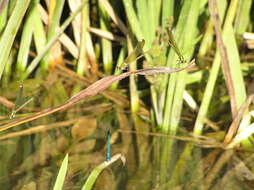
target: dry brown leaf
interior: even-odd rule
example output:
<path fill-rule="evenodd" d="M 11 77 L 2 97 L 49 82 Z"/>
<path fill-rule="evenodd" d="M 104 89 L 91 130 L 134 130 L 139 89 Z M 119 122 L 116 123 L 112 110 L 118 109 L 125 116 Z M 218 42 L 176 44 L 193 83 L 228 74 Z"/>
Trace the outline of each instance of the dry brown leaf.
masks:
<path fill-rule="evenodd" d="M 168 74 L 181 71 L 187 69 L 191 67 L 195 64 L 195 60 L 193 59 L 190 63 L 190 64 L 185 67 L 181 68 L 156 67 L 137 70 L 127 72 L 117 75 L 113 75 L 107 76 L 97 81 L 89 86 L 85 89 L 81 91 L 77 94 L 72 97 L 66 102 L 65 103 L 58 106 L 46 109 L 31 116 L 23 118 L 0 127 L 0 131 L 3 131 L 21 124 L 40 118 L 44 116 L 49 115 L 58 111 L 63 110 L 73 105 L 82 100 L 84 100 L 92 96 L 94 96 L 101 92 L 110 86 L 115 82 L 119 81 L 131 75 L 145 75 L 164 74 Z"/>
<path fill-rule="evenodd" d="M 91 151 L 94 147 L 96 143 L 96 140 L 94 139 L 90 139 L 92 140 L 87 140 L 79 143 L 72 147 L 69 151 L 70 153 L 74 153 L 79 154 L 77 153 L 87 152 Z"/>
<path fill-rule="evenodd" d="M 95 130 L 97 126 L 97 120 L 95 118 L 89 117 L 84 117 L 76 122 L 72 128 L 71 134 L 72 132 L 72 137 L 78 140 L 84 139 L 85 138 L 91 136 L 91 135 Z"/>

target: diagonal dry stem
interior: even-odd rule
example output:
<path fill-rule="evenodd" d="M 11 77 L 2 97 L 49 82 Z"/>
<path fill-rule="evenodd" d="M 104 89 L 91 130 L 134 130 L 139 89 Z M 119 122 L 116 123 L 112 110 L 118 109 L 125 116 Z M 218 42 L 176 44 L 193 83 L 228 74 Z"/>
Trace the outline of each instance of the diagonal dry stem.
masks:
<path fill-rule="evenodd" d="M 244 114 L 248 109 L 249 105 L 253 102 L 254 96 L 253 94 L 248 97 L 248 98 L 243 104 L 240 108 L 237 114 L 234 118 L 233 122 L 232 122 L 226 135 L 224 139 L 224 143 L 226 144 L 230 143 L 234 136 L 236 134 L 240 124 L 241 119 L 242 119 Z"/>
<path fill-rule="evenodd" d="M 232 76 L 230 70 L 229 61 L 225 45 L 224 44 L 222 37 L 221 24 L 219 16 L 218 9 L 217 5 L 216 0 L 209 0 L 209 9 L 211 16 L 212 21 L 214 26 L 216 37 L 216 41 L 217 47 L 219 50 L 221 56 L 222 66 L 226 82 L 226 85 L 229 92 L 231 107 L 233 119 L 237 114 L 237 108 L 235 90 L 233 85 L 233 81 Z"/>
<path fill-rule="evenodd" d="M 89 97 L 94 96 L 101 92 L 110 86 L 115 82 L 123 79 L 133 74 L 140 75 L 144 75 L 163 74 L 168 74 L 181 71 L 193 66 L 195 64 L 195 60 L 192 60 L 189 65 L 186 66 L 186 67 L 175 69 L 164 67 L 158 67 L 138 70 L 126 72 L 119 75 L 113 75 L 107 76 L 97 81 L 89 86 L 85 89 L 81 91 L 77 94 L 73 96 L 66 102 L 65 103 L 58 106 L 46 109 L 34 114 L 34 115 L 27 117 L 21 119 L 10 123 L 5 125 L 0 128 L 0 132 L 19 125 L 42 117 L 65 109 L 73 105 L 82 100 L 84 100 L 88 98 Z"/>

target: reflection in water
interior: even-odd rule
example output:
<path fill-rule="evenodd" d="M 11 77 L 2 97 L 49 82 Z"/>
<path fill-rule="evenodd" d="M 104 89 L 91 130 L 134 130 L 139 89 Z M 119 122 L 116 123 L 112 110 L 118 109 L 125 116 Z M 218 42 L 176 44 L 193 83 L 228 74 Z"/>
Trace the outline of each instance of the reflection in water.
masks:
<path fill-rule="evenodd" d="M 60 163 L 64 155 L 68 152 L 70 156 L 69 161 L 68 175 L 65 182 L 65 189 L 80 189 L 88 176 L 93 169 L 105 160 L 110 160 L 112 155 L 120 153 L 126 156 L 126 165 L 124 166 L 118 161 L 102 172 L 96 182 L 94 189 L 129 189 L 147 190 L 154 189 L 198 189 L 234 189 L 232 190 L 253 189 L 254 176 L 252 171 L 254 154 L 240 151 L 236 152 L 232 150 L 224 150 L 219 143 L 215 143 L 212 139 L 196 138 L 190 136 L 186 137 L 178 137 L 148 132 L 149 127 L 140 125 L 139 131 L 135 132 L 124 125 L 121 129 L 110 132 L 105 130 L 105 121 L 99 122 L 91 117 L 80 117 L 80 119 L 67 123 L 65 126 L 63 121 L 59 126 L 64 127 L 74 126 L 71 128 L 65 128 L 66 136 L 59 132 L 63 129 L 45 133 L 36 134 L 35 139 L 30 136 L 19 137 L 13 138 L 5 143 L 0 150 L 2 155 L 6 154 L 15 155 L 11 165 L 2 166 L 3 169 L 0 180 L 1 185 L 5 185 L 9 189 L 13 189 L 14 186 L 19 187 L 25 187 L 27 178 L 30 183 L 34 183 L 39 187 L 50 189 L 51 185 L 50 181 L 54 178 Z M 38 143 L 33 153 L 29 154 L 25 157 L 20 157 L 25 154 L 21 147 L 30 142 L 30 149 L 36 141 Z M 123 123 L 128 121 L 122 115 L 117 115 L 122 118 Z M 57 128 L 58 124 L 56 121 L 50 128 Z M 11 171 L 9 176 L 5 175 L 3 171 Z M 29 180 L 29 175 L 35 176 Z"/>

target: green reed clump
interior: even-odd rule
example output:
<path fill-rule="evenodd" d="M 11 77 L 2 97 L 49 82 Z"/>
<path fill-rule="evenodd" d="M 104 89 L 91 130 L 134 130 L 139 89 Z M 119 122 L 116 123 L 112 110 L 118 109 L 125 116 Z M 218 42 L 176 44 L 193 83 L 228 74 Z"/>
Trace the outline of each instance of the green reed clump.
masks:
<path fill-rule="evenodd" d="M 252 147 L 252 134 L 251 105 L 254 98 L 246 92 L 251 91 L 253 53 L 243 45 L 242 34 L 252 31 L 253 21 L 251 14 L 252 0 L 239 1 L 197 0 L 190 1 L 162 0 L 125 0 L 121 1 L 41 0 L 9 0 L 1 0 L 0 5 L 0 87 L 0 102 L 4 107 L 0 122 L 0 126 L 10 126 L 14 122 L 8 120 L 10 112 L 17 121 L 39 115 L 43 109 L 43 117 L 50 114 L 41 107 L 46 107 L 53 112 L 67 108 L 69 113 L 60 113 L 31 123 L 37 127 L 31 130 L 27 124 L 0 134 L 0 139 L 11 139 L 6 143 L 2 143 L 2 152 L 1 164 L 0 183 L 11 188 L 15 186 L 11 181 L 27 169 L 31 177 L 36 168 L 43 166 L 42 177 L 49 160 L 55 160 L 64 150 L 70 150 L 78 144 L 81 148 L 83 142 L 75 139 L 65 127 L 74 125 L 73 117 L 78 118 L 82 115 L 98 118 L 110 111 L 118 116 L 111 124 L 114 129 L 119 128 L 142 134 L 128 138 L 124 135 L 119 135 L 116 141 L 125 144 L 122 149 L 116 146 L 117 151 L 122 151 L 131 158 L 137 159 L 133 167 L 127 165 L 128 175 L 137 179 L 126 182 L 126 187 L 130 186 L 134 188 L 133 181 L 142 181 L 143 173 L 147 170 L 147 176 L 153 176 L 152 181 L 146 188 L 151 189 L 158 185 L 161 190 L 177 187 L 199 189 L 207 187 L 222 187 L 229 178 L 222 169 L 234 156 L 232 168 L 237 168 L 236 163 L 241 163 L 230 150 L 222 153 L 220 149 L 232 149 Z M 97 157 L 93 150 L 105 151 L 100 147 L 101 141 L 105 140 L 103 135 L 88 137 L 96 139 L 97 147 L 84 153 L 70 152 L 70 163 L 75 163 L 75 156 L 91 155 Z M 203 152 L 196 148 L 196 142 L 203 138 L 208 140 L 199 144 L 221 148 L 218 150 L 206 151 L 204 162 L 210 164 L 210 169 L 201 166 L 204 156 Z M 28 97 L 35 97 L 33 102 L 28 104 L 20 103 L 15 104 L 21 82 Z M 195 57 L 196 66 L 186 70 L 168 75 L 164 74 L 154 75 L 170 69 L 184 68 Z M 186 144 L 180 143 L 172 138 L 178 135 L 196 139 Z M 143 135 L 151 132 L 162 133 L 171 138 L 150 138 Z M 63 184 L 67 166 L 67 158 L 63 161 L 65 169 L 59 182 L 59 190 Z M 38 158 L 38 155 L 47 155 L 33 165 L 26 164 L 32 158 Z M 86 98 L 86 102 L 73 107 L 69 106 L 82 100 L 81 95 Z M 99 173 L 97 172 L 91 183 L 87 185 L 91 188 Z M 54 151 L 46 152 L 48 143 Z M 215 178 L 217 174 L 224 177 L 222 181 Z M 90 158 L 88 163 L 96 164 L 94 159 Z M 129 80 L 118 82 L 129 75 Z M 137 77 L 135 72 L 146 77 Z M 81 171 L 84 165 L 73 172 Z M 22 187 L 17 182 L 17 189 Z M 29 120 L 23 120 L 24 124 Z M 77 167 L 70 165 L 72 169 Z"/>

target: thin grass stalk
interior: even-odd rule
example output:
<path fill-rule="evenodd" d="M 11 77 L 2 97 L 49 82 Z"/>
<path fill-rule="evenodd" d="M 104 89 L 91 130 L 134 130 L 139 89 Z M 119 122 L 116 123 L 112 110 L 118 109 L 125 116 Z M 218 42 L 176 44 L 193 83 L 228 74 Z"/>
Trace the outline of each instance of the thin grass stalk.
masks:
<path fill-rule="evenodd" d="M 116 67 L 114 73 L 114 75 L 117 75 L 121 73 L 121 70 L 117 68 L 121 67 L 120 66 L 124 61 L 125 56 L 126 52 L 126 48 L 124 46 L 123 49 L 122 47 L 118 56 Z M 111 89 L 116 89 L 118 86 L 119 82 L 116 82 L 112 84 Z"/>
<path fill-rule="evenodd" d="M 88 4 L 86 10 L 82 10 L 82 14 L 77 15 L 72 23 L 73 33 L 75 41 L 77 45 L 77 49 L 79 49 L 80 55 L 75 57 L 79 57 L 79 61 L 77 71 L 80 75 L 84 75 L 81 73 L 85 73 L 88 75 L 92 73 L 97 73 L 98 69 L 98 67 L 96 63 L 96 57 L 94 51 L 93 45 L 90 34 L 88 31 L 89 25 L 90 27 L 89 12 L 89 6 Z M 74 12 L 79 6 L 82 2 L 79 0 L 68 0 L 71 11 Z M 68 47 L 69 51 L 73 49 Z M 89 70 L 89 63 L 91 67 L 90 68 Z"/>
<path fill-rule="evenodd" d="M 209 49 L 211 49 L 213 41 L 213 36 L 214 34 L 213 29 L 213 25 L 210 19 L 207 24 L 207 27 L 203 38 L 201 42 L 198 54 L 198 56 L 203 57 L 201 56 L 205 56 Z"/>
<path fill-rule="evenodd" d="M 134 120 L 135 120 L 136 115 L 139 109 L 139 98 L 137 86 L 136 82 L 137 78 L 137 76 L 133 76 L 135 75 L 129 77 L 129 82 L 131 105 L 131 110 Z M 136 62 L 134 62 L 129 65 L 130 72 L 131 71 L 133 71 L 137 69 Z M 132 53 L 133 49 L 132 45 L 129 39 L 128 41 L 128 47 L 130 53 L 131 51 Z"/>
<path fill-rule="evenodd" d="M 160 2 L 158 1 L 148 1 L 147 4 L 148 9 L 149 13 L 150 14 L 147 14 L 149 20 L 149 24 L 148 27 L 150 26 L 149 36 L 148 40 L 149 38 L 149 44 L 153 44 L 152 43 L 155 38 L 155 34 L 157 26 L 156 27 L 156 22 L 160 21 L 155 19 L 159 18 L 156 16 L 159 14 L 160 14 L 160 10 L 158 10 L 156 6 L 156 2 Z M 150 46 L 147 47 L 150 48 Z M 158 11 L 159 13 L 157 13 Z"/>
<path fill-rule="evenodd" d="M 86 48 L 89 61 L 91 68 L 91 73 L 93 73 L 96 78 L 96 73 L 98 73 L 99 65 L 98 67 L 97 59 L 95 53 L 94 44 L 93 46 L 92 36 L 87 31 L 86 36 Z"/>
<path fill-rule="evenodd" d="M 128 35 L 129 32 L 127 28 L 123 22 L 115 13 L 112 7 L 107 0 L 99 0 L 100 2 L 104 7 L 108 14 L 111 18 L 113 22 L 117 25 L 123 34 Z"/>
<path fill-rule="evenodd" d="M 39 53 L 42 52 L 46 44 L 46 34 L 44 29 L 42 20 L 40 16 L 39 10 L 38 9 L 39 5 L 39 1 L 37 0 L 37 3 L 35 8 L 34 9 L 32 21 L 33 23 L 33 33 L 34 41 L 37 53 L 37 54 L 41 54 Z M 44 58 L 42 58 L 41 63 L 45 65 L 47 60 Z"/>
<path fill-rule="evenodd" d="M 166 28 L 168 20 L 171 16 L 172 18 L 174 14 L 174 7 L 175 1 L 171 0 L 163 0 L 162 5 L 162 19 L 161 17 L 162 28 Z"/>
<path fill-rule="evenodd" d="M 102 54 L 103 60 L 104 72 L 107 74 L 111 74 L 112 72 L 113 65 L 112 54 L 112 44 L 110 40 L 105 39 L 101 39 L 102 43 Z M 103 20 L 101 23 L 101 28 L 106 29 L 106 26 Z"/>
<path fill-rule="evenodd" d="M 220 58 L 218 53 L 216 53 L 215 56 L 208 80 L 205 91 L 203 97 L 201 105 L 199 109 L 198 115 L 196 121 L 195 120 L 194 133 L 196 135 L 200 135 L 202 134 L 204 122 L 207 115 L 208 109 L 211 102 L 211 100 L 213 93 L 215 85 L 218 75 L 220 68 Z"/>
<path fill-rule="evenodd" d="M 112 50 L 112 45 L 111 41 L 103 38 L 101 39 L 102 51 L 102 55 L 104 71 L 107 74 L 111 74 L 112 72 L 113 65 Z M 106 11 L 103 6 L 99 3 L 100 15 L 101 13 L 100 20 L 100 26 L 102 30 L 108 31 L 109 29 L 109 25 L 110 21 L 109 17 L 106 12 Z"/>
<path fill-rule="evenodd" d="M 60 21 L 62 13 L 65 0 L 59 0 L 55 1 L 50 1 L 49 14 L 49 20 L 47 38 L 48 43 L 54 36 L 60 24 Z M 49 65 L 52 64 L 52 66 L 57 58 L 55 56 L 61 56 L 61 54 L 59 55 L 59 51 L 62 51 L 60 50 L 59 49 L 59 43 L 58 45 L 54 44 L 52 47 L 51 52 L 48 52 L 48 53 L 45 57 L 48 61 L 41 64 L 41 67 L 43 71 L 49 70 L 48 69 Z M 53 51 L 54 49 L 54 52 L 58 52 L 56 53 L 53 53 Z"/>
<path fill-rule="evenodd" d="M 12 69 L 12 65 L 14 62 L 16 56 L 16 52 L 17 53 L 15 49 L 12 49 L 11 51 L 5 67 L 3 75 L 2 82 L 1 84 L 3 88 L 8 86 L 9 83 L 11 79 Z"/>
<path fill-rule="evenodd" d="M 75 18 L 72 23 L 73 32 L 74 40 L 78 47 L 80 46 L 80 42 L 81 40 L 80 41 L 81 34 L 80 36 L 81 30 L 81 14 L 78 14 Z M 68 0 L 68 2 L 71 12 L 74 12 L 79 5 L 80 7 L 81 1 L 82 0 Z"/>
<path fill-rule="evenodd" d="M 163 116 L 163 109 L 161 108 L 163 108 L 162 104 L 163 106 L 164 98 L 165 94 L 161 94 L 157 91 L 156 87 L 152 85 L 151 88 L 151 95 L 153 110 L 152 110 L 154 114 L 154 119 L 155 123 L 158 127 L 162 126 Z"/>
<path fill-rule="evenodd" d="M 13 11 L 15 7 L 18 0 L 11 0 L 10 2 L 9 0 L 8 14 L 12 14 Z"/>
<path fill-rule="evenodd" d="M 3 72 L 8 59 L 8 57 L 10 53 L 12 45 L 18 30 L 23 17 L 27 9 L 30 2 L 30 0 L 26 0 L 22 1 L 17 1 L 17 2 L 11 16 L 10 17 L 7 24 L 2 36 L 1 35 L 0 46 L 1 51 L 0 58 L 0 80 Z"/>
<path fill-rule="evenodd" d="M 144 37 L 145 41 L 146 44 L 150 44 L 151 42 L 149 36 L 150 38 L 149 33 L 149 31 L 150 27 L 149 29 L 150 23 L 151 22 L 147 17 L 147 12 L 149 12 L 151 11 L 148 11 L 147 2 L 148 1 L 138 0 L 136 1 L 137 11 L 138 21 L 141 29 L 142 31 L 142 36 Z M 131 22 L 133 21 L 128 21 Z M 128 12 L 127 13 L 128 15 Z"/>
<path fill-rule="evenodd" d="M 88 61 L 86 47 L 86 40 L 88 24 L 89 16 L 89 4 L 87 3 L 84 7 L 82 11 L 81 12 L 81 31 L 80 36 L 81 34 L 80 40 L 80 44 L 79 57 L 77 65 L 77 73 L 80 75 L 84 75 L 84 73 L 87 75 L 89 75 L 88 68 Z"/>
<path fill-rule="evenodd" d="M 239 52 L 237 46 L 236 40 L 234 32 L 233 27 L 234 26 L 230 25 L 226 28 L 225 32 L 225 36 L 224 38 L 226 49 L 227 47 L 229 61 L 229 65 L 232 77 L 234 87 L 236 96 L 236 106 L 238 110 L 242 104 L 243 104 L 247 97 L 246 92 L 243 76 L 241 68 L 240 57 Z"/>
<path fill-rule="evenodd" d="M 232 115 L 233 119 L 237 114 L 237 109 L 236 94 L 236 90 L 234 87 L 231 71 L 231 69 L 229 65 L 230 64 L 229 62 L 228 53 L 224 41 L 223 43 L 223 39 L 221 29 L 221 22 L 219 18 L 219 15 L 216 1 L 214 0 L 209 0 L 208 5 L 209 3 L 209 10 L 214 27 L 214 29 L 216 36 L 216 45 L 219 51 L 221 59 L 221 64 L 223 73 L 225 80 L 226 85 L 230 100 L 230 103 Z"/>
<path fill-rule="evenodd" d="M 140 27 L 142 31 L 142 33 L 146 43 L 145 44 L 144 50 L 150 49 L 155 38 L 155 33 L 158 26 L 159 21 L 160 9 L 160 5 L 161 1 L 159 0 L 155 2 L 156 1 L 149 1 L 147 2 L 142 0 L 138 0 L 136 3 L 137 7 L 137 14 Z"/>
<path fill-rule="evenodd" d="M 225 31 L 225 34 L 224 39 L 229 56 L 229 65 L 232 77 L 234 87 L 236 96 L 236 105 L 238 111 L 240 107 L 244 102 L 247 98 L 247 94 L 243 77 L 243 74 L 241 68 L 241 64 L 240 57 L 235 36 L 235 32 L 232 25 L 228 25 L 228 26 Z M 239 132 L 245 128 L 250 124 L 250 117 L 249 117 L 245 120 L 244 124 L 239 127 Z M 252 147 L 252 143 L 246 138 L 243 142 L 244 145 Z M 244 116 L 248 113 L 246 112 Z"/>
<path fill-rule="evenodd" d="M 213 41 L 213 26 L 211 20 L 209 19 L 206 25 L 206 29 L 203 35 L 202 41 L 201 41 L 198 53 L 198 56 L 202 56 L 201 57 L 205 55 L 208 51 L 209 50 L 211 49 Z M 208 0 L 205 0 L 201 1 L 200 5 L 200 9 L 204 9 L 204 11 L 205 11 L 207 3 L 208 3 Z"/>
<path fill-rule="evenodd" d="M 126 15 L 128 19 L 128 21 L 130 25 L 131 29 L 136 36 L 138 40 L 140 40 L 144 39 L 144 36 L 143 36 L 139 21 L 138 20 L 137 16 L 134 10 L 134 8 L 132 4 L 132 1 L 130 0 L 123 0 L 124 8 L 125 6 Z M 146 46 L 145 44 L 144 50 L 146 50 Z"/>
<path fill-rule="evenodd" d="M 5 1 L 1 1 L 2 11 L 1 9 L 0 18 L 0 33 L 1 35 L 5 27 L 7 22 L 8 11 L 9 1 L 7 0 L 3 0 Z"/>
<path fill-rule="evenodd" d="M 252 0 L 240 0 L 239 3 L 237 10 L 236 18 L 234 24 L 235 33 L 238 35 L 242 35 L 246 30 L 248 26 L 250 23 L 250 16 L 251 6 L 253 2 Z"/>
<path fill-rule="evenodd" d="M 158 28 L 158 27 L 160 24 L 160 17 L 162 10 L 162 0 L 159 0 L 155 1 L 151 1 L 147 2 L 151 4 L 148 4 L 149 10 L 153 10 L 154 14 L 153 23 L 154 21 L 154 28 L 152 28 L 151 32 L 152 36 L 151 34 L 151 39 L 154 39 L 156 36 L 156 32 Z"/>
<path fill-rule="evenodd" d="M 138 40 L 142 40 L 143 38 L 143 34 L 136 14 L 131 0 L 123 0 L 124 8 L 125 6 L 126 15 L 128 19 L 130 25 L 133 32 L 136 36 Z M 136 76 L 130 76 L 130 83 L 129 81 L 130 87 L 131 106 L 132 115 L 133 113 L 133 115 L 134 120 L 136 116 L 135 116 L 139 108 L 139 98 L 137 90 L 136 80 Z M 133 48 L 132 47 L 131 40 L 128 36 L 127 39 L 128 48 L 129 52 L 132 52 Z M 136 63 L 132 63 L 129 67 L 131 71 L 135 70 L 136 68 Z"/>
<path fill-rule="evenodd" d="M 28 15 L 26 18 L 26 19 L 22 33 L 20 45 L 17 59 L 16 70 L 17 78 L 19 78 L 20 74 L 25 71 L 26 67 L 27 67 L 29 54 L 31 44 L 32 40 L 32 36 L 34 28 L 34 14 L 35 14 L 38 1 L 36 0 L 32 0 L 30 6 Z"/>
<path fill-rule="evenodd" d="M 62 190 L 64 183 L 67 172 L 68 166 L 68 155 L 67 153 L 61 165 L 58 175 L 56 179 L 56 182 L 55 182 L 53 190 Z"/>

